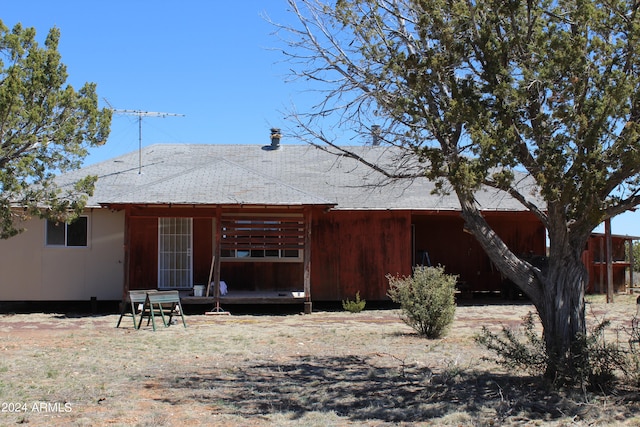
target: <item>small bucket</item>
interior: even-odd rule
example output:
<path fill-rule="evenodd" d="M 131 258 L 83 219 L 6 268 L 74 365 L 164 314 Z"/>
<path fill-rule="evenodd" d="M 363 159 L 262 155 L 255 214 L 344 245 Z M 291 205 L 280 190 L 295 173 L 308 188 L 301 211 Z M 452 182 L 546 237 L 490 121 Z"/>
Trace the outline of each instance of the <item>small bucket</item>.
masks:
<path fill-rule="evenodd" d="M 194 296 L 201 297 L 203 296 L 205 286 L 203 285 L 194 285 L 193 288 Z"/>

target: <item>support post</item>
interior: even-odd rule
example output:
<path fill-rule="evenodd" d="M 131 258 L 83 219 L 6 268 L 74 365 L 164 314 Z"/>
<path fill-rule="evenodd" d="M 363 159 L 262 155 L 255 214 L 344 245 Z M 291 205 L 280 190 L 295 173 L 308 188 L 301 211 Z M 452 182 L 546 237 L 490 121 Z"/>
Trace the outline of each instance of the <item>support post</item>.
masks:
<path fill-rule="evenodd" d="M 598 240 L 599 242 L 599 264 L 598 262 L 599 282 L 597 288 L 594 290 L 598 293 L 606 292 L 605 275 L 606 256 L 605 255 L 605 239 L 600 236 Z"/>
<path fill-rule="evenodd" d="M 607 284 L 607 303 L 613 303 L 613 263 L 612 244 L 611 223 L 611 219 L 607 218 L 605 221 L 605 230 L 606 248 Z"/>
<path fill-rule="evenodd" d="M 633 293 L 634 283 L 634 269 L 635 263 L 633 249 L 633 240 L 629 240 L 627 241 L 629 246 L 628 250 L 629 256 L 629 278 L 630 282 L 629 285 L 629 289 L 630 293 Z"/>
<path fill-rule="evenodd" d="M 305 295 L 304 310 L 305 314 L 312 314 L 312 306 L 310 285 L 311 279 L 311 238 L 312 216 L 312 211 L 310 208 L 306 208 L 304 212 L 305 224 L 304 250 L 303 254 L 304 270 L 304 291 Z"/>
<path fill-rule="evenodd" d="M 213 269 L 214 277 L 214 284 L 215 304 L 214 312 L 224 312 L 220 305 L 220 282 L 221 250 L 222 228 L 222 223 L 221 219 L 222 215 L 220 206 L 216 210 L 215 227 L 216 233 L 215 237 L 214 256 L 214 271 Z"/>
<path fill-rule="evenodd" d="M 124 230 L 124 242 L 123 277 L 123 282 L 122 297 L 121 301 L 126 301 L 130 288 L 130 229 L 131 223 L 130 219 L 131 211 L 129 207 L 125 207 Z"/>

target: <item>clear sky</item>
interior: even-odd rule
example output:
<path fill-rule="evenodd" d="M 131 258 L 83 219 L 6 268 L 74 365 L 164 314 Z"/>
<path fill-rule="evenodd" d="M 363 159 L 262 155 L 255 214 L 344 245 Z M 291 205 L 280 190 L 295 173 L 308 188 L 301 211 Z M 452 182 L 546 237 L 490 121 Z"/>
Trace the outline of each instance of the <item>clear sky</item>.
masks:
<path fill-rule="evenodd" d="M 265 17 L 281 23 L 292 22 L 293 16 L 287 9 L 286 0 L 183 0 L 179 1 L 151 0 L 113 0 L 103 1 L 81 0 L 3 0 L 0 9 L 0 18 L 9 28 L 19 22 L 28 27 L 35 27 L 41 43 L 50 27 L 57 26 L 61 32 L 60 51 L 69 73 L 68 82 L 77 89 L 87 82 L 95 82 L 103 107 L 107 99 L 113 108 L 179 114 L 185 117 L 145 117 L 142 121 L 142 146 L 158 143 L 268 144 L 270 127 L 286 128 L 285 113 L 293 104 L 300 109 L 312 102 L 301 83 L 286 83 L 288 66 L 275 49 L 279 43 Z M 130 115 L 114 115 L 110 137 L 105 145 L 92 151 L 86 163 L 101 161 L 138 149 L 138 117 Z M 640 236 L 640 211 L 613 218 L 613 233 Z M 282 143 L 296 143 L 287 140 L 285 134 Z"/>
<path fill-rule="evenodd" d="M 293 102 L 294 89 L 285 83 L 287 68 L 278 53 L 271 50 L 279 41 L 271 34 L 274 29 L 264 18 L 265 13 L 275 20 L 288 18 L 285 0 L 198 1 L 130 0 L 89 1 L 84 0 L 24 0 L 20 1 L 1 1 L 0 18 L 9 28 L 18 22 L 36 28 L 41 44 L 50 27 L 57 26 L 61 32 L 60 51 L 69 73 L 68 82 L 78 89 L 86 81 L 95 82 L 100 100 L 105 107 L 104 98 L 115 108 L 181 114 L 185 117 L 143 118 L 142 129 L 143 146 L 164 142 L 269 144 L 270 127 L 285 127 L 283 111 Z M 105 146 L 95 150 L 86 161 L 91 163 L 136 150 L 138 146 L 138 120 L 136 116 L 114 115 L 111 135 Z"/>

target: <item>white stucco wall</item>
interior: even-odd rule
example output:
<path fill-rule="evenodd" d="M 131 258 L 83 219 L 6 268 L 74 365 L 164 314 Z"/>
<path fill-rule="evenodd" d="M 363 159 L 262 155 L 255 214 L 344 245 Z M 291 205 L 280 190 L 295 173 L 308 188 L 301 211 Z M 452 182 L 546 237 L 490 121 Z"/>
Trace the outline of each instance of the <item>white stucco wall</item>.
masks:
<path fill-rule="evenodd" d="M 72 247 L 45 247 L 45 220 L 31 220 L 25 224 L 26 232 L 7 240 L 0 240 L 0 301 L 82 301 L 95 297 L 99 300 L 121 300 L 124 276 L 124 213 L 111 211 L 107 209 L 93 209 L 85 213 L 89 217 L 88 228 L 88 246 L 76 248 Z"/>

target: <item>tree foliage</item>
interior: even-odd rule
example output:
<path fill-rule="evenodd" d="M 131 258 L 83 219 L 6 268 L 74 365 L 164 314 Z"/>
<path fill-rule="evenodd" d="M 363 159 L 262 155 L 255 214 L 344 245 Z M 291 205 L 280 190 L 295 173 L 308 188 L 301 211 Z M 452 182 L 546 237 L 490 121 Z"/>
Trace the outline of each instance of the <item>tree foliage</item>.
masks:
<path fill-rule="evenodd" d="M 287 46 L 282 51 L 291 63 L 294 78 L 303 79 L 320 94 L 318 104 L 306 111 L 292 113 L 297 135 L 329 152 L 359 158 L 341 142 L 340 135 L 369 132 L 377 125 L 379 140 L 405 154 L 394 166 L 375 164 L 369 165 L 392 179 L 427 177 L 437 182 L 440 191 L 456 193 L 465 224 L 500 271 L 522 289 L 536 306 L 543 325 L 549 364 L 546 375 L 568 370 L 576 359 L 574 341 L 585 334 L 584 291 L 587 273 L 580 257 L 591 231 L 603 221 L 640 204 L 640 19 L 637 0 L 537 0 L 528 2 L 496 0 L 339 0 L 332 4 L 317 0 L 288 0 L 297 19 L 295 26 L 277 26 Z M 549 232 L 549 262 L 543 269 L 514 254 L 484 220 L 473 193 L 488 186 L 511 196 L 536 215 Z M 536 192 L 521 186 L 523 176 L 534 181 Z"/>
<path fill-rule="evenodd" d="M 19 222 L 33 215 L 64 220 L 80 212 L 93 189 L 95 178 L 89 177 L 78 182 L 71 188 L 62 189 L 56 185 L 54 179 L 56 174 L 79 168 L 90 147 L 104 143 L 108 135 L 111 117 L 111 110 L 99 110 L 95 84 L 87 83 L 78 91 L 66 83 L 67 73 L 58 50 L 60 32 L 56 27 L 50 30 L 42 47 L 37 42 L 35 28 L 23 28 L 19 23 L 10 30 L 0 20 L 0 238 L 8 238 L 20 232 Z"/>

